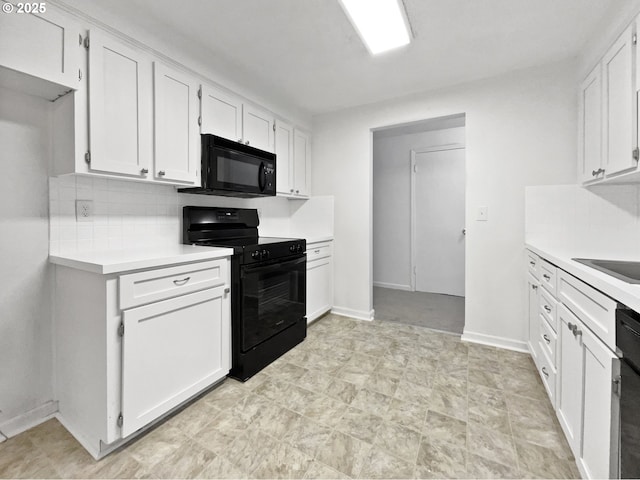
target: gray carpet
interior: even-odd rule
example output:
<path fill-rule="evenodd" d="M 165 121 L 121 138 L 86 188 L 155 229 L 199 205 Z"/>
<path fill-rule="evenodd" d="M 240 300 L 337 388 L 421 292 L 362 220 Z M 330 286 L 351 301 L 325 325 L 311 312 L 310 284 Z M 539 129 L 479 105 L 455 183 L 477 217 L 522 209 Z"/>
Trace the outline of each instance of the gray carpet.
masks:
<path fill-rule="evenodd" d="M 462 334 L 464 325 L 464 297 L 420 292 L 410 292 L 384 288 L 374 287 L 373 292 L 375 315 L 376 319 L 420 326 L 451 333 Z"/>

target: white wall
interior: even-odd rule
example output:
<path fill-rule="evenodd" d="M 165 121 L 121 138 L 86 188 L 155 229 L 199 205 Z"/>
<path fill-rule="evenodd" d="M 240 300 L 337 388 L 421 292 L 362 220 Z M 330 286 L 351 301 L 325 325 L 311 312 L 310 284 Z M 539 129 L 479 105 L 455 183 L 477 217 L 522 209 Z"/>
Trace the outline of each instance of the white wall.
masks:
<path fill-rule="evenodd" d="M 557 249 L 574 257 L 638 260 L 640 256 L 640 185 L 605 185 L 586 188 L 576 185 L 526 187 L 526 221 L 525 226 L 526 240 L 544 248 Z"/>
<path fill-rule="evenodd" d="M 454 143 L 464 144 L 464 127 L 445 129 L 406 134 L 389 135 L 389 131 L 384 131 L 384 135 L 374 131 L 373 139 L 373 284 L 395 288 L 410 289 L 411 281 L 411 233 L 410 217 L 411 191 L 410 150 Z"/>
<path fill-rule="evenodd" d="M 48 197 L 47 193 L 48 163 L 50 152 L 50 110 L 48 101 L 0 89 L 0 135 L 2 175 L 0 175 L 0 408 L 0 431 L 6 421 L 40 406 L 52 398 L 51 341 L 51 267 L 48 263 Z"/>
<path fill-rule="evenodd" d="M 372 128 L 461 113 L 466 113 L 467 224 L 466 267 L 466 336 L 523 348 L 525 336 L 522 271 L 522 252 L 524 240 L 524 189 L 526 185 L 568 183 L 575 179 L 576 137 L 576 97 L 575 64 L 563 62 L 438 91 L 315 117 L 312 175 L 314 193 L 335 195 L 335 306 L 367 317 L 372 307 Z M 488 205 L 488 222 L 475 222 L 475 208 Z"/>

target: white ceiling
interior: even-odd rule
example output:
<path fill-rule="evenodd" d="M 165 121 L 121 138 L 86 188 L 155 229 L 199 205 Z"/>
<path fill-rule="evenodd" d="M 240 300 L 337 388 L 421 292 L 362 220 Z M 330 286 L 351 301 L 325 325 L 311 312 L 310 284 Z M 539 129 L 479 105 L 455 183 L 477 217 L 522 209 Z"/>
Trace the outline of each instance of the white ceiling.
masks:
<path fill-rule="evenodd" d="M 415 37 L 410 46 L 375 57 L 370 56 L 336 0 L 112 0 L 65 0 L 71 5 L 90 14 L 103 10 L 113 15 L 126 17 L 141 29 L 170 38 L 176 44 L 196 50 L 199 59 L 219 62 L 231 71 L 238 82 L 260 93 L 284 100 L 311 114 L 315 114 L 444 87 L 575 56 L 602 19 L 609 17 L 616 6 L 616 0 L 404 0 Z"/>

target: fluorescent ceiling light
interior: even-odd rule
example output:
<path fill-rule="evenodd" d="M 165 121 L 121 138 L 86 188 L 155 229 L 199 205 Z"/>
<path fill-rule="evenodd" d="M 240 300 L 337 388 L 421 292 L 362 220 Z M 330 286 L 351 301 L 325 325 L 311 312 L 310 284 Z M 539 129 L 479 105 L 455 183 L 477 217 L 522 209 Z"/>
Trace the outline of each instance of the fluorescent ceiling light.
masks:
<path fill-rule="evenodd" d="M 405 9 L 400 0 L 340 0 L 342 6 L 353 25 L 367 47 L 371 54 L 376 54 L 411 43 Z"/>

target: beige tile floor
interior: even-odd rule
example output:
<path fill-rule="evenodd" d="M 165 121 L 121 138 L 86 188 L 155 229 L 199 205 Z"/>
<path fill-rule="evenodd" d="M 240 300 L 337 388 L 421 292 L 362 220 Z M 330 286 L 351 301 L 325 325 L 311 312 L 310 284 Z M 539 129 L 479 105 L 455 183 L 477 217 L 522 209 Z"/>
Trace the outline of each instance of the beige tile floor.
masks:
<path fill-rule="evenodd" d="M 307 340 L 244 384 L 230 379 L 135 442 L 96 463 L 55 419 L 0 444 L 0 476 L 42 478 L 415 478 L 579 478 L 575 464 L 529 356 L 461 342 L 459 337 L 412 326 L 386 322 L 363 322 L 330 315 L 310 326 Z"/>

